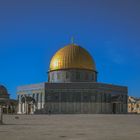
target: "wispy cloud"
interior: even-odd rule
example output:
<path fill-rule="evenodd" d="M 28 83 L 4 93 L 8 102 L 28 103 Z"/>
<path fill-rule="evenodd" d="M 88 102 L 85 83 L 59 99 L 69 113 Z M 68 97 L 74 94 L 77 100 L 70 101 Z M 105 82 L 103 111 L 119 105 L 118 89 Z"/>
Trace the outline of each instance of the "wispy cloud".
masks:
<path fill-rule="evenodd" d="M 125 56 L 124 51 L 119 48 L 121 47 L 114 46 L 114 44 L 110 41 L 106 42 L 105 43 L 105 52 L 107 56 L 113 63 L 120 64 L 124 64 L 125 62 Z"/>

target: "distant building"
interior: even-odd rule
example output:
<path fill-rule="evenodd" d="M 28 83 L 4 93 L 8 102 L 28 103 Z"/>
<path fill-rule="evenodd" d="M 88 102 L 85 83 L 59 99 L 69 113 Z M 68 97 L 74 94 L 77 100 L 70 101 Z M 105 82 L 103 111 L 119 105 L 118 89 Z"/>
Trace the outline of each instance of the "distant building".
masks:
<path fill-rule="evenodd" d="M 128 113 L 140 113 L 140 98 L 137 98 L 130 96 L 128 98 Z"/>
<path fill-rule="evenodd" d="M 17 101 L 9 98 L 9 95 L 6 88 L 2 85 L 0 85 L 0 106 L 2 107 L 3 113 L 7 113 L 5 114 L 12 113 L 16 113 L 17 109 L 16 111 L 17 107 Z"/>
<path fill-rule="evenodd" d="M 109 84 L 106 84 L 97 82 L 97 73 L 95 63 L 93 59 L 89 53 L 83 48 L 79 46 L 74 44 L 70 44 L 60 49 L 56 53 L 52 58 L 50 63 L 50 67 L 48 71 L 48 82 L 43 83 L 24 86 L 20 86 L 17 88 L 18 106 L 18 114 L 27 114 L 42 113 L 65 114 L 71 114 L 82 113 L 86 114 L 91 113 L 127 113 L 127 87 Z"/>

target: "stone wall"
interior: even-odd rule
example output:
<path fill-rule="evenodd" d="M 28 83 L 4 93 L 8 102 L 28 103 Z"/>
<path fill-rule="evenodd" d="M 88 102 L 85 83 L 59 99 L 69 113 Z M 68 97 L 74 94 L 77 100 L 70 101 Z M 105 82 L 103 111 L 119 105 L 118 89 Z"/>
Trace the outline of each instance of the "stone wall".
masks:
<path fill-rule="evenodd" d="M 64 102 L 58 103 L 50 102 L 52 103 L 47 103 L 47 110 L 54 114 L 56 113 L 57 115 L 57 113 L 62 114 L 89 114 L 94 113 L 92 114 L 98 113 L 96 114 L 102 113 L 106 113 L 104 114 L 111 113 L 112 113 L 111 104 L 109 103 L 86 103 L 70 102 Z"/>

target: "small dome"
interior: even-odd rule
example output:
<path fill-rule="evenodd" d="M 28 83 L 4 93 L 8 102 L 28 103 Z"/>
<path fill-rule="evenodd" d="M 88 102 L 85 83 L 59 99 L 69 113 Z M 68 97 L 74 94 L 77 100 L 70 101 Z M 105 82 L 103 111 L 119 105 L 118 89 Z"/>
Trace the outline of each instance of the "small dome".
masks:
<path fill-rule="evenodd" d="M 50 63 L 50 67 L 49 71 L 59 70 L 68 69 L 81 69 L 92 70 L 96 71 L 95 64 L 95 63 L 90 54 L 83 48 L 79 46 L 74 44 L 69 44 L 71 45 L 68 45 L 64 47 L 57 51 L 53 57 L 52 58 Z"/>
<path fill-rule="evenodd" d="M 3 95 L 8 95 L 7 89 L 2 85 L 0 85 L 0 96 Z"/>

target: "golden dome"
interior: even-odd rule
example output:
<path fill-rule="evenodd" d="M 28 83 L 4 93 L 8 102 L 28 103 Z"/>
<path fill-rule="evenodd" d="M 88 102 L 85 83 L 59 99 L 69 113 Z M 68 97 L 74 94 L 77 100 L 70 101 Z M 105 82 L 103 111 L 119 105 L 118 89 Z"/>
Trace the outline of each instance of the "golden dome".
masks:
<path fill-rule="evenodd" d="M 96 70 L 95 68 L 95 64 L 92 58 L 88 52 L 83 48 L 79 46 L 74 44 L 69 44 L 71 45 L 68 45 L 64 47 L 57 51 L 53 57 L 52 58 L 50 64 L 50 69 L 49 69 L 50 71 L 64 69 L 83 69 L 92 70 Z"/>

